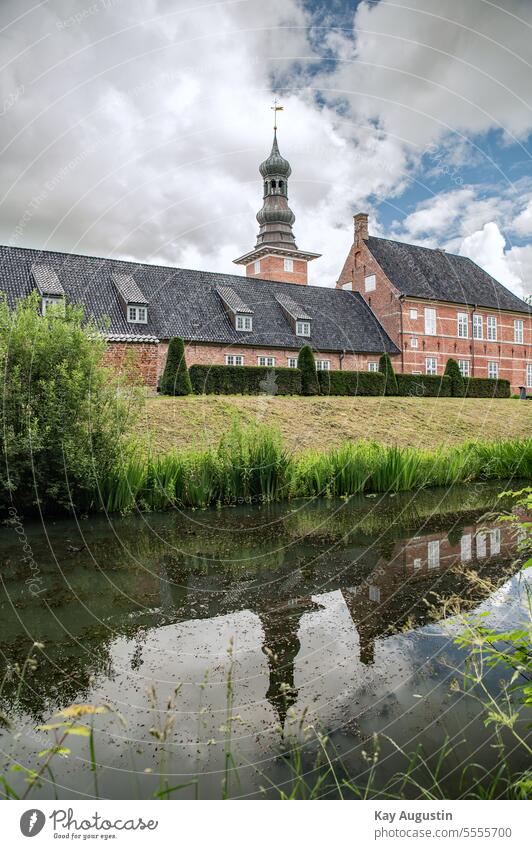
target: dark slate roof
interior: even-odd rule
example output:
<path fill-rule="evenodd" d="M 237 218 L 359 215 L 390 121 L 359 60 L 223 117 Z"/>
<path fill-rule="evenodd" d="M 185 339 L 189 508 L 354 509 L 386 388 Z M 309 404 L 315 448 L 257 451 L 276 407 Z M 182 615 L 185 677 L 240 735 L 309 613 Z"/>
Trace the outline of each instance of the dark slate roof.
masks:
<path fill-rule="evenodd" d="M 112 273 L 112 278 L 121 296 L 126 304 L 140 304 L 138 305 L 149 304 L 143 293 L 135 281 L 132 275 L 120 273 Z"/>
<path fill-rule="evenodd" d="M 283 292 L 276 295 L 276 299 L 279 303 L 294 320 L 311 320 L 311 318 L 300 305 L 296 304 L 294 300 L 290 296 Z"/>
<path fill-rule="evenodd" d="M 476 264 L 471 259 L 442 251 L 370 236 L 366 242 L 371 253 L 398 291 L 408 296 L 489 308 L 529 313 L 530 307 Z"/>
<path fill-rule="evenodd" d="M 312 319 L 311 343 L 319 351 L 346 351 L 366 353 L 397 352 L 398 350 L 358 293 L 329 288 L 274 282 L 237 275 L 222 274 L 55 252 L 0 246 L 0 291 L 6 292 L 10 303 L 29 294 L 35 287 L 31 272 L 32 263 L 45 263 L 55 271 L 65 291 L 67 301 L 80 304 L 110 334 L 147 336 L 165 339 L 178 335 L 189 341 L 299 349 L 307 341 L 295 335 L 276 299 L 276 295 L 292 295 Z M 132 325 L 127 322 L 124 308 L 112 278 L 113 274 L 131 275 L 148 301 L 148 321 L 146 325 Z M 216 287 L 229 286 L 254 312 L 253 331 L 240 333 L 232 326 Z"/>
<path fill-rule="evenodd" d="M 216 286 L 216 290 L 224 302 L 233 313 L 252 315 L 254 311 L 246 304 L 234 289 L 228 286 Z"/>
<path fill-rule="evenodd" d="M 42 264 L 34 263 L 31 267 L 32 276 L 41 295 L 49 295 L 59 297 L 65 296 L 64 290 L 60 283 L 56 273 L 50 266 Z"/>

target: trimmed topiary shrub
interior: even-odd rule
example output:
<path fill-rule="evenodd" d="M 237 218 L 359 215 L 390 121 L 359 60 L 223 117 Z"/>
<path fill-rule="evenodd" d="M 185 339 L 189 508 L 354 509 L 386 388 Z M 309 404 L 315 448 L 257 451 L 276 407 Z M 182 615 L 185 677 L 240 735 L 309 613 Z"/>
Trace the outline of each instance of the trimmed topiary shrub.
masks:
<path fill-rule="evenodd" d="M 509 398 L 511 393 L 510 382 L 503 379 L 483 378 L 471 377 L 464 379 L 465 385 L 465 393 L 466 397 L 490 398 Z"/>
<path fill-rule="evenodd" d="M 379 363 L 379 372 L 384 375 L 385 385 L 385 390 L 384 394 L 388 396 L 399 395 L 396 377 L 390 357 L 387 353 L 383 353 L 380 358 Z"/>
<path fill-rule="evenodd" d="M 317 373 L 321 394 L 335 396 L 380 396 L 384 395 L 385 382 L 384 377 L 380 372 L 352 371 L 322 371 Z"/>
<path fill-rule="evenodd" d="M 276 395 L 296 395 L 301 394 L 301 374 L 299 369 L 250 366 L 200 365 L 192 365 L 189 370 L 193 391 L 197 394 L 232 394 L 255 395 L 263 394 Z"/>
<path fill-rule="evenodd" d="M 398 394 L 402 396 L 421 397 L 451 397 L 452 391 L 451 379 L 446 376 L 430 375 L 397 374 L 396 378 L 398 389 Z"/>
<path fill-rule="evenodd" d="M 298 358 L 298 368 L 301 373 L 301 394 L 306 396 L 319 395 L 320 389 L 313 351 L 309 345 L 305 345 L 300 350 Z"/>
<path fill-rule="evenodd" d="M 160 383 L 160 392 L 165 395 L 174 396 L 184 396 L 192 393 L 192 386 L 186 362 L 184 344 L 183 339 L 179 337 L 174 337 L 170 339 L 165 367 Z"/>
<path fill-rule="evenodd" d="M 189 394 L 192 390 L 188 369 L 186 364 L 184 342 L 180 337 L 172 337 L 169 342 L 166 361 L 164 370 L 160 380 L 159 387 L 161 393 L 167 395 L 184 395 Z"/>
<path fill-rule="evenodd" d="M 451 379 L 451 395 L 454 397 L 465 397 L 465 381 L 456 360 L 452 358 L 449 358 L 446 364 L 444 375 Z"/>

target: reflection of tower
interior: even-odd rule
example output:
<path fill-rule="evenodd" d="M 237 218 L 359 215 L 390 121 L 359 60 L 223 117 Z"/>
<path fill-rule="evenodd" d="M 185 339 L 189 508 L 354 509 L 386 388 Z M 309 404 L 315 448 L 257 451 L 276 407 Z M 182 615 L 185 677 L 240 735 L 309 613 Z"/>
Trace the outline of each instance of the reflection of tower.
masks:
<path fill-rule="evenodd" d="M 299 629 L 301 617 L 306 613 L 320 608 L 309 598 L 302 598 L 277 608 L 271 608 L 266 612 L 259 613 L 264 633 L 263 651 L 267 655 L 270 674 L 270 682 L 266 697 L 278 715 L 280 725 L 283 730 L 288 710 L 296 703 L 298 692 L 294 685 L 294 673 L 295 659 L 300 650 Z"/>

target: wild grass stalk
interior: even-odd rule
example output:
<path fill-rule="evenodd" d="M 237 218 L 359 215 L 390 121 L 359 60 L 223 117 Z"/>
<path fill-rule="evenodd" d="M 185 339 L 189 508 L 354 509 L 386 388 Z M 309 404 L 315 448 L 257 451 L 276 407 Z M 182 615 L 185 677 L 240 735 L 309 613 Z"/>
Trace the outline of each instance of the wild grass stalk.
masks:
<path fill-rule="evenodd" d="M 452 448 L 431 450 L 382 445 L 367 441 L 351 442 L 324 452 L 314 451 L 292 454 L 287 452 L 277 431 L 264 425 L 241 426 L 234 424 L 215 449 L 175 451 L 159 456 L 146 456 L 136 445 L 100 483 L 100 505 L 104 510 L 125 512 L 135 507 L 147 510 L 159 510 L 174 507 L 202 508 L 210 505 L 259 501 L 274 501 L 292 497 L 340 496 L 345 497 L 360 493 L 400 492 L 428 487 L 448 486 L 461 483 L 508 478 L 532 478 L 532 439 L 468 443 Z"/>

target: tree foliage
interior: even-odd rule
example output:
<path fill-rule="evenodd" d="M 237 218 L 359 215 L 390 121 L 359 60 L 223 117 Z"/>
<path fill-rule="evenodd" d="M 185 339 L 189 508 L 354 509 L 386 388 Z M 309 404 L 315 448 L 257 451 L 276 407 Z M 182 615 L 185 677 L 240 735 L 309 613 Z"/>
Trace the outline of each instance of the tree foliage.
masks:
<path fill-rule="evenodd" d="M 0 301 L 1 425 L 0 508 L 59 510 L 74 507 L 85 508 L 97 500 L 97 485 L 100 475 L 109 475 L 119 458 L 122 441 L 128 425 L 129 410 L 126 402 L 117 392 L 110 373 L 102 364 L 106 343 L 94 326 L 84 323 L 82 309 L 66 305 L 48 308 L 45 317 L 40 314 L 38 293 L 33 293 L 27 300 L 20 301 L 12 311 L 4 300 Z"/>

